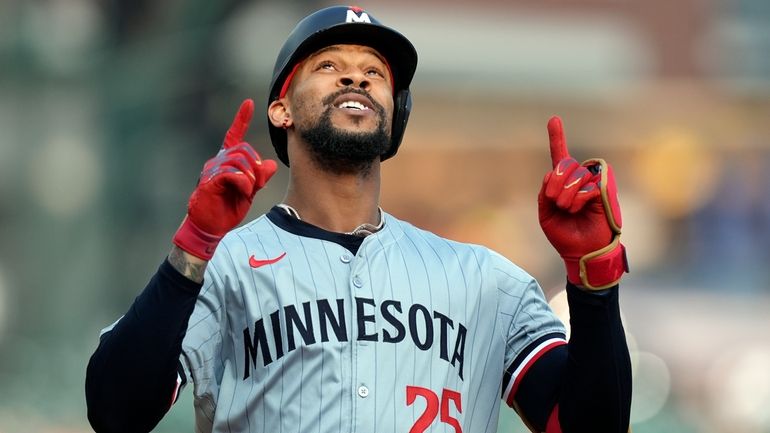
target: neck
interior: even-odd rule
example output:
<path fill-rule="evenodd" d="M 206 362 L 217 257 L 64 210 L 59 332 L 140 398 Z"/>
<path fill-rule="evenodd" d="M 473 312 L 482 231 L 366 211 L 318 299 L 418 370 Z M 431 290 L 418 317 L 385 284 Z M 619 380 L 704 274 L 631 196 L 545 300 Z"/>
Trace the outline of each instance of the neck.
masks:
<path fill-rule="evenodd" d="M 320 169 L 310 161 L 297 158 L 291 161 L 290 181 L 284 203 L 294 208 L 304 221 L 329 231 L 343 233 L 350 232 L 363 223 L 375 225 L 379 223 L 380 164 L 377 160 L 366 174 L 333 174 Z"/>

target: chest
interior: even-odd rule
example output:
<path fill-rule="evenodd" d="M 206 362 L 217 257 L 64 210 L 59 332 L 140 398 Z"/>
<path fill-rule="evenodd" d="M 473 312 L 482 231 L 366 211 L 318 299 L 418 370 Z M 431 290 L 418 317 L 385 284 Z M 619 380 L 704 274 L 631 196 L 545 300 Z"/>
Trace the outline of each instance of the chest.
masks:
<path fill-rule="evenodd" d="M 458 254 L 447 247 L 401 243 L 386 245 L 366 241 L 356 254 L 334 243 L 299 238 L 294 242 L 284 242 L 268 245 L 250 252 L 248 261 L 237 267 L 236 277 L 227 280 L 225 290 L 230 336 L 235 346 L 241 346 L 256 367 L 267 366 L 290 355 L 298 349 L 332 351 L 351 344 L 375 345 L 380 354 L 399 351 L 403 355 L 414 353 L 425 355 L 427 362 L 444 362 L 462 376 L 458 361 L 474 338 L 488 338 L 496 319 L 497 297 L 474 258 Z"/>
<path fill-rule="evenodd" d="M 466 425 L 485 419 L 498 408 L 504 346 L 498 323 L 498 292 L 473 254 L 461 254 L 446 246 L 408 241 L 387 244 L 365 241 L 356 255 L 335 243 L 299 238 L 258 244 L 222 279 L 225 314 L 222 387 L 229 392 L 220 393 L 219 404 L 239 407 L 244 413 L 263 412 L 266 417 L 287 412 L 311 413 L 324 401 L 333 406 L 333 416 L 320 417 L 333 424 L 328 431 L 374 431 L 391 424 L 393 431 L 406 431 L 425 422 L 441 425 L 441 419 L 429 417 L 438 406 L 446 405 L 450 415 Z"/>

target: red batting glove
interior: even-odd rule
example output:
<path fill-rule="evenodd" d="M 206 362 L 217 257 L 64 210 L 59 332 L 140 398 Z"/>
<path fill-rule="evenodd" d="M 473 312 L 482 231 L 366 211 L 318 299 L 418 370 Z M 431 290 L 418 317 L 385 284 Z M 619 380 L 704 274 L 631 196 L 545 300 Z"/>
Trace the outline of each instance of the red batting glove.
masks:
<path fill-rule="evenodd" d="M 246 215 L 257 191 L 261 189 L 277 170 L 277 163 L 271 159 L 262 161 L 255 150 L 247 143 L 243 141 L 254 111 L 254 102 L 250 98 L 242 103 L 217 155 L 206 162 L 201 173 L 198 183 L 189 200 L 187 214 L 173 238 L 173 243 L 185 251 L 204 260 L 210 260 L 216 247 L 225 234 L 240 223 Z"/>
<path fill-rule="evenodd" d="M 564 260 L 568 279 L 573 284 L 594 290 L 605 289 L 618 283 L 623 273 L 628 271 L 625 248 L 620 242 L 621 216 L 615 180 L 611 166 L 601 159 L 591 159 L 580 164 L 568 154 L 561 118 L 554 116 L 549 120 L 548 127 L 553 171 L 546 174 L 538 198 L 539 220 L 545 235 Z"/>

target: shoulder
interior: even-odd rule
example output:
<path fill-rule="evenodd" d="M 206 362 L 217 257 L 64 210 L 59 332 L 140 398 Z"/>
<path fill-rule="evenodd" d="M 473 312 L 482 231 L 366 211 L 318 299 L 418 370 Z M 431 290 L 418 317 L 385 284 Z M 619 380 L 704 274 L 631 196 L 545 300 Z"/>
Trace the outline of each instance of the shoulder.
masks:
<path fill-rule="evenodd" d="M 507 258 L 497 252 L 492 250 L 488 250 L 490 255 L 490 263 L 493 269 L 498 275 L 498 279 L 511 279 L 520 283 L 529 284 L 535 282 L 535 278 L 522 268 L 511 261 Z"/>
<path fill-rule="evenodd" d="M 427 230 L 417 227 L 410 223 L 386 214 L 387 216 L 386 222 L 394 225 L 397 232 L 401 233 L 411 242 L 420 242 L 438 251 L 454 255 L 463 263 L 471 264 L 476 263 L 483 271 L 496 272 L 522 282 L 528 283 L 535 279 L 530 274 L 499 253 L 483 245 L 458 241 L 447 238 Z"/>
<path fill-rule="evenodd" d="M 463 255 L 475 255 L 481 257 L 487 255 L 489 250 L 484 246 L 468 243 L 461 242 L 444 237 L 425 229 L 416 226 L 409 222 L 396 218 L 391 215 L 386 214 L 386 224 L 390 224 L 395 236 L 403 242 L 417 243 L 436 248 L 450 250 L 456 254 Z"/>

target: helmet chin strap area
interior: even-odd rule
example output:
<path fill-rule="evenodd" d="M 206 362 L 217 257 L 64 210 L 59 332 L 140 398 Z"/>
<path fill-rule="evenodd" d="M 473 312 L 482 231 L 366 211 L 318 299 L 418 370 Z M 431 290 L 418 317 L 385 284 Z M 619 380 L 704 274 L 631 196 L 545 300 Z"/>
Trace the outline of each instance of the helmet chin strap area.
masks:
<path fill-rule="evenodd" d="M 375 225 L 368 223 L 364 223 L 356 227 L 353 231 L 344 233 L 345 234 L 361 237 L 365 237 L 375 233 L 382 229 L 384 225 L 383 210 L 378 206 L 379 223 Z M 284 203 L 277 204 L 277 206 L 283 209 L 291 216 L 301 221 L 302 219 L 296 209 Z"/>

